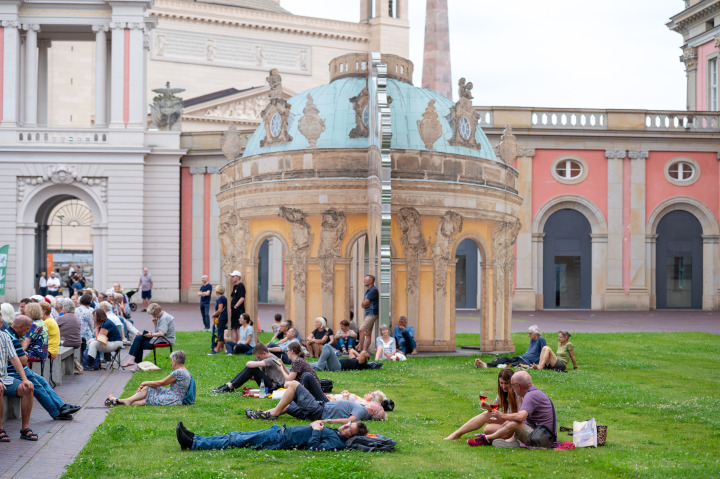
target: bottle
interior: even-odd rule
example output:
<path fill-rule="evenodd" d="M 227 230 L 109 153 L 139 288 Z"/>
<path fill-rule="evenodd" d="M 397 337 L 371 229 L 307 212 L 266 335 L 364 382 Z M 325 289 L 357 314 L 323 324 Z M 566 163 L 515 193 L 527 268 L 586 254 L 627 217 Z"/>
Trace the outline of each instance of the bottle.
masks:
<path fill-rule="evenodd" d="M 267 390 L 265 386 L 264 379 L 262 379 L 260 384 L 259 391 L 259 398 L 265 398 L 267 395 Z"/>

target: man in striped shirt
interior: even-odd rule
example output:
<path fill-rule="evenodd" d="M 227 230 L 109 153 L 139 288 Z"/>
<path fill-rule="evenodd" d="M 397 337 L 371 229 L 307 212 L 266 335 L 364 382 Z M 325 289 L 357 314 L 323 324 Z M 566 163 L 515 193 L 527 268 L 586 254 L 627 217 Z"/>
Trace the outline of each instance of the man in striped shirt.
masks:
<path fill-rule="evenodd" d="M 38 437 L 29 427 L 29 421 L 33 403 L 33 393 L 34 389 L 33 385 L 27 378 L 24 372 L 23 367 L 16 353 L 9 335 L 5 331 L 0 331 L 0 422 L 3 414 L 3 405 L 2 396 L 17 397 L 21 398 L 21 438 L 32 441 L 37 441 Z M 22 380 L 15 379 L 8 375 L 7 369 L 10 362 L 18 372 Z M 10 439 L 0 423 L 0 443 L 5 442 L 10 442 Z M 2 326 L 2 320 L 0 317 L 0 326 Z"/>

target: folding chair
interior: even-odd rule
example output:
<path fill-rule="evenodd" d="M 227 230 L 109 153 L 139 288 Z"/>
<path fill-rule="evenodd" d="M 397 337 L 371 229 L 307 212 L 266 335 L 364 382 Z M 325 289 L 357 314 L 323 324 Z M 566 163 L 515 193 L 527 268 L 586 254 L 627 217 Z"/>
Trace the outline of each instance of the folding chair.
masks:
<path fill-rule="evenodd" d="M 170 348 L 170 352 L 172 355 L 173 349 L 173 345 L 169 342 L 165 336 L 162 336 L 161 339 L 162 342 L 155 343 L 153 348 L 154 364 L 157 365 L 156 349 L 161 348 Z"/>

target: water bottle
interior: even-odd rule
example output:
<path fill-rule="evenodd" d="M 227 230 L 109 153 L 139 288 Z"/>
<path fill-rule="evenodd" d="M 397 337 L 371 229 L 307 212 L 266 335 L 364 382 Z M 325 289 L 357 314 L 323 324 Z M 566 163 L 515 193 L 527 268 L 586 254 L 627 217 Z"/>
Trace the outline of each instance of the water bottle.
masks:
<path fill-rule="evenodd" d="M 267 389 L 265 386 L 264 379 L 262 379 L 260 384 L 259 391 L 259 398 L 266 398 L 267 394 Z"/>

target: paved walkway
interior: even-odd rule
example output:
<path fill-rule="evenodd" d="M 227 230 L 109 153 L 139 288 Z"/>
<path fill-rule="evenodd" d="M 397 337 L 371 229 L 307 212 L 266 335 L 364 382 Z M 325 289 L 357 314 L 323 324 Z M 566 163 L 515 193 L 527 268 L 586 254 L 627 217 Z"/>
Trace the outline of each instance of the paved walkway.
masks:
<path fill-rule="evenodd" d="M 123 370 L 89 372 L 71 377 L 65 376 L 62 386 L 58 386 L 54 389 L 65 402 L 84 406 L 71 421 L 53 421 L 37 401 L 35 401 L 29 427 L 40 437 L 37 442 L 21 440 L 19 433 L 21 426 L 20 420 L 14 419 L 6 421 L 3 426 L 12 440 L 9 444 L 0 444 L 0 478 L 36 478 L 51 479 L 61 477 L 67 465 L 71 464 L 87 442 L 94 431 L 104 420 L 108 410 L 103 403 L 108 394 L 119 395 L 133 374 Z"/>

